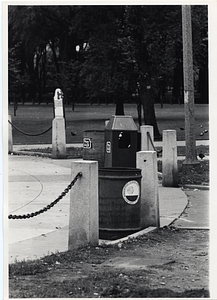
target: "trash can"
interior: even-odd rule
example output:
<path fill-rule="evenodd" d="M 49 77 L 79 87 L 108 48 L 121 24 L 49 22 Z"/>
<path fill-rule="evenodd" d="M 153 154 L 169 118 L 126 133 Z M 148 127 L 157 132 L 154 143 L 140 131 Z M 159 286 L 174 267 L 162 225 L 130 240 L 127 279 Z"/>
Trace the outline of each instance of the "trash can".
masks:
<path fill-rule="evenodd" d="M 105 151 L 104 149 L 105 131 L 103 130 L 87 130 L 83 132 L 83 159 L 86 160 L 94 160 L 98 161 L 99 167 L 104 167 L 104 155 Z"/>
<path fill-rule="evenodd" d="M 108 239 L 119 238 L 140 230 L 141 229 L 140 222 L 140 211 L 141 203 L 140 199 L 141 173 L 141 169 L 131 168 L 122 168 L 105 168 L 99 169 L 99 236 L 103 239 Z"/>
<path fill-rule="evenodd" d="M 138 144 L 138 130 L 136 124 L 131 116 L 112 116 L 105 128 L 105 168 L 112 167 L 131 167 L 136 168 L 136 155 Z"/>

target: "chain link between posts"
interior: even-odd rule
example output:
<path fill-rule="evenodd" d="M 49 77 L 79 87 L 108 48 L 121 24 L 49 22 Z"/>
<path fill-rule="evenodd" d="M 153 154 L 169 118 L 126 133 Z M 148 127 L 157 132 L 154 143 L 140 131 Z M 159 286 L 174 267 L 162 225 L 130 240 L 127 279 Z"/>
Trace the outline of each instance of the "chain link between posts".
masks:
<path fill-rule="evenodd" d="M 30 136 L 38 136 L 42 135 L 46 133 L 52 129 L 52 126 L 51 126 L 46 130 L 40 133 L 36 134 L 32 134 L 24 132 L 16 127 L 13 123 L 8 120 L 9 124 L 19 132 L 25 135 Z"/>
<path fill-rule="evenodd" d="M 149 139 L 154 150 L 154 151 L 158 152 L 156 153 L 158 154 L 162 153 L 162 150 L 157 150 L 156 147 L 155 147 L 151 137 L 150 132 L 147 132 L 147 135 Z"/>
<path fill-rule="evenodd" d="M 40 214 L 45 212 L 50 209 L 55 205 L 69 192 L 72 187 L 76 182 L 78 179 L 78 178 L 82 177 L 82 172 L 79 172 L 72 181 L 67 187 L 58 197 L 58 198 L 45 207 L 33 213 L 21 215 L 14 215 L 10 214 L 8 217 L 8 219 L 26 219 L 34 217 Z"/>

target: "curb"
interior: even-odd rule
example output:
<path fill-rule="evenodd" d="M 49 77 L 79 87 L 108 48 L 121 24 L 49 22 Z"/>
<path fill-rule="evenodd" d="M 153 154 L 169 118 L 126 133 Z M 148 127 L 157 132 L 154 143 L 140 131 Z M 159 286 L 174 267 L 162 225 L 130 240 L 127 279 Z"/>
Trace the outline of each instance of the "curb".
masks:
<path fill-rule="evenodd" d="M 50 153 L 37 152 L 35 151 L 19 150 L 21 151 L 14 151 L 10 153 L 7 154 L 12 155 L 18 155 L 35 156 L 42 157 L 42 158 L 44 157 L 52 159 L 52 154 Z M 68 155 L 63 159 L 79 159 L 83 157 L 78 156 L 80 157 L 73 157 L 72 155 Z"/>
<path fill-rule="evenodd" d="M 174 226 L 178 229 L 183 230 L 210 230 L 210 228 L 208 227 L 188 227 Z"/>
<path fill-rule="evenodd" d="M 203 185 L 186 184 L 182 185 L 180 185 L 181 188 L 186 189 L 194 189 L 205 190 L 209 190 L 210 188 L 209 186 Z"/>
<path fill-rule="evenodd" d="M 14 151 L 8 154 L 11 155 L 23 155 L 32 156 L 36 156 L 45 157 L 52 158 L 52 155 L 48 153 L 37 152 L 22 150 L 24 151 L 20 150 L 22 151 Z"/>
<path fill-rule="evenodd" d="M 102 244 L 109 245 L 114 245 L 120 243 L 121 243 L 128 240 L 129 239 L 131 239 L 136 238 L 145 234 L 149 232 L 153 231 L 157 229 L 157 227 L 150 227 L 152 226 L 149 227 L 144 229 L 140 231 L 127 236 L 119 239 L 117 240 L 110 241 L 108 240 L 104 240 L 100 239 L 99 241 L 99 245 L 104 245 Z"/>

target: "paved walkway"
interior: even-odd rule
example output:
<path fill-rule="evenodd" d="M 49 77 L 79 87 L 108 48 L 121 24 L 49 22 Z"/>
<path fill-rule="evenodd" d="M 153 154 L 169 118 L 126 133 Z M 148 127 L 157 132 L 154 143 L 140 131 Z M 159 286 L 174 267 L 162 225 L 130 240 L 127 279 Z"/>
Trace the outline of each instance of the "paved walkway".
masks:
<path fill-rule="evenodd" d="M 3 200 L 8 204 L 8 209 L 7 214 L 24 214 L 34 212 L 46 206 L 56 199 L 71 181 L 71 160 L 60 160 L 31 156 L 17 156 L 9 155 L 8 164 L 9 173 L 8 188 L 8 199 Z M 48 211 L 33 218 L 21 220 L 8 220 L 8 230 L 4 236 L 5 240 L 4 242 L 8 247 L 9 256 L 7 261 L 12 262 L 16 260 L 33 259 L 41 257 L 45 255 L 57 252 L 66 251 L 68 246 L 69 197 L 69 193 L 56 205 Z M 179 188 L 165 188 L 159 185 L 160 223 L 161 227 L 168 225 L 181 215 L 186 207 L 188 199 L 184 191 Z M 199 222 L 196 226 L 207 228 L 208 224 Z M 183 226 L 180 222 L 177 226 Z M 202 196 L 201 202 L 204 200 Z"/>
<path fill-rule="evenodd" d="M 188 197 L 188 204 L 186 208 L 178 220 L 176 220 L 174 224 L 176 227 L 190 229 L 208 229 L 209 227 L 209 190 L 204 190 L 196 188 L 194 189 L 185 189 L 185 192 Z"/>
<path fill-rule="evenodd" d="M 30 149 L 34 149 L 38 148 L 42 149 L 50 147 L 52 147 L 52 145 L 50 144 L 40 144 L 38 145 L 13 145 L 13 150 L 16 151 L 22 150 L 26 149 L 26 150 Z M 196 143 L 197 146 L 202 145 L 209 145 L 209 140 L 197 140 Z M 67 144 L 67 147 L 83 147 L 83 144 L 81 143 L 77 143 L 73 144 Z M 154 143 L 155 147 L 161 147 L 163 143 L 162 141 L 155 141 Z M 185 146 L 185 141 L 177 141 L 177 146 Z"/>

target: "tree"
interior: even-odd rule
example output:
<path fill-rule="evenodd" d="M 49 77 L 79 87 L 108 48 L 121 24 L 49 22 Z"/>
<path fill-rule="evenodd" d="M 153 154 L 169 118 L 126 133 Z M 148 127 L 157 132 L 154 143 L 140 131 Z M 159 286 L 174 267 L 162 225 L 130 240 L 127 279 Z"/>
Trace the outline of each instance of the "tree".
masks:
<path fill-rule="evenodd" d="M 208 5 L 191 5 L 192 21 L 192 28 L 193 50 L 194 70 L 195 72 L 199 71 L 199 90 L 201 97 L 201 103 L 208 103 L 208 17 L 207 19 L 208 13 Z"/>
<path fill-rule="evenodd" d="M 155 138 L 160 138 L 160 134 L 157 125 L 154 107 L 154 97 L 153 90 L 156 79 L 165 74 L 166 66 L 166 54 L 168 49 L 166 46 L 170 37 L 167 29 L 168 23 L 169 25 L 168 13 L 171 9 L 165 6 L 127 6 L 125 11 L 126 27 L 126 31 L 132 42 L 133 61 L 135 65 L 140 98 L 143 107 L 144 119 L 145 124 L 153 126 Z"/>
<path fill-rule="evenodd" d="M 154 125 L 155 137 L 160 137 L 154 110 L 154 103 L 162 85 L 174 86 L 174 93 L 178 97 L 182 83 L 182 59 L 181 6 L 155 5 L 136 5 L 68 6 L 52 6 L 9 6 L 9 48 L 10 70 L 16 70 L 10 80 L 10 84 L 20 81 L 29 86 L 30 91 L 36 89 L 38 94 L 42 94 L 47 86 L 63 88 L 67 103 L 71 101 L 71 93 L 77 98 L 85 96 L 100 99 L 112 99 L 118 104 L 116 113 L 123 114 L 123 102 L 132 98 L 132 94 L 138 94 L 137 103 L 139 112 L 142 103 L 145 124 Z M 193 6 L 192 12 L 194 56 L 195 68 L 200 70 L 201 77 L 207 74 L 207 10 L 205 5 L 200 6 Z M 141 124 L 141 118 L 139 113 L 139 120 Z"/>
<path fill-rule="evenodd" d="M 110 97 L 116 103 L 116 114 L 124 114 L 123 104 L 124 100 L 129 94 L 129 85 L 128 74 L 123 71 L 123 55 L 121 47 L 120 38 L 121 19 L 123 14 L 124 6 L 86 6 L 81 8 L 77 17 L 77 19 L 79 15 L 78 30 L 85 43 L 86 47 L 83 52 L 84 61 L 81 72 L 81 77 L 88 94 L 88 97 L 101 99 L 104 98 L 108 102 Z M 80 22 L 85 25 L 80 28 Z M 82 50 L 85 47 L 81 47 Z"/>
<path fill-rule="evenodd" d="M 88 91 L 91 91 L 91 95 L 95 97 L 104 97 L 104 95 L 109 95 L 116 99 L 117 105 L 117 113 L 123 114 L 123 98 L 128 99 L 138 88 L 141 101 L 143 105 L 145 124 L 153 125 L 155 130 L 155 137 L 160 136 L 154 111 L 154 98 L 151 90 L 152 80 L 151 72 L 154 65 L 150 52 L 153 52 L 154 46 L 157 43 L 153 37 L 153 30 L 154 24 L 146 17 L 151 11 L 152 19 L 157 11 L 153 12 L 145 6 L 126 6 L 124 7 L 101 6 L 97 7 L 85 7 L 89 11 L 90 19 L 87 21 L 88 25 L 88 29 L 83 29 L 86 34 L 85 38 L 88 42 L 89 48 L 85 56 L 84 68 L 82 68 L 82 74 L 85 79 L 85 84 Z M 147 28 L 147 23 L 152 25 Z"/>
<path fill-rule="evenodd" d="M 59 85 L 62 89 L 66 88 L 63 74 L 65 74 L 65 67 L 70 59 L 76 58 L 76 45 L 81 41 L 70 27 L 73 18 L 74 6 L 9 6 L 9 49 L 19 45 L 20 52 L 20 57 L 16 56 L 20 63 L 21 75 L 28 74 L 30 91 L 36 84 L 40 99 L 41 95 L 47 84 L 46 80 L 48 77 L 52 81 L 54 86 Z M 49 61 L 47 61 L 47 56 L 49 56 Z M 50 66 L 50 70 L 46 69 Z"/>

